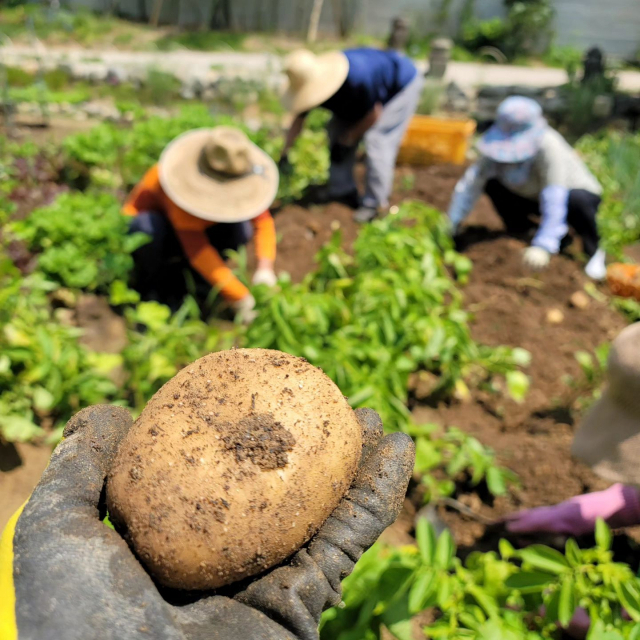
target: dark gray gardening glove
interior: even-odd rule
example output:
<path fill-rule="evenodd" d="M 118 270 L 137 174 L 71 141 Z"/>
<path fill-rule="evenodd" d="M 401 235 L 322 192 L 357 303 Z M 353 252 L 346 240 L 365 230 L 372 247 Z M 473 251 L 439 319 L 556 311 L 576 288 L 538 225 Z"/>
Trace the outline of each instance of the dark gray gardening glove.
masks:
<path fill-rule="evenodd" d="M 237 586 L 231 597 L 207 595 L 187 605 L 169 604 L 119 534 L 102 524 L 100 509 L 105 481 L 121 440 L 132 424 L 127 410 L 105 405 L 82 410 L 67 424 L 64 441 L 55 449 L 49 466 L 21 514 L 6 528 L 0 548 L 0 585 L 7 585 L 0 599 L 0 637 L 4 640 L 169 640 L 310 640 L 318 637 L 317 627 L 321 611 L 341 601 L 340 581 L 351 572 L 361 554 L 399 514 L 413 465 L 415 447 L 407 435 L 395 434 L 383 438 L 379 416 L 370 410 L 357 411 L 365 436 L 361 468 L 349 492 L 312 541 L 285 565 L 272 570 L 247 586 Z"/>

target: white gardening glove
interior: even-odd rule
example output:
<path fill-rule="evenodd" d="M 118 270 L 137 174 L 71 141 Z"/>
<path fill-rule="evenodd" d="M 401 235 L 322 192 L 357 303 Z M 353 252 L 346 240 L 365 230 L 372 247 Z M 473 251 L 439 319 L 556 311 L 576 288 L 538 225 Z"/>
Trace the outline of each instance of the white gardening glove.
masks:
<path fill-rule="evenodd" d="M 266 285 L 272 287 L 276 285 L 277 281 L 277 277 L 273 269 L 269 268 L 258 268 L 255 272 L 254 276 L 252 281 L 253 285 Z"/>
<path fill-rule="evenodd" d="M 550 253 L 546 250 L 540 247 L 534 246 L 530 246 L 525 251 L 523 257 L 523 262 L 526 267 L 535 271 L 546 269 L 550 262 Z"/>
<path fill-rule="evenodd" d="M 240 320 L 241 323 L 247 325 L 252 323 L 257 317 L 258 313 L 255 309 L 256 302 L 254 296 L 250 294 L 238 301 L 231 303 L 231 306 L 236 313 L 236 317 Z"/>
<path fill-rule="evenodd" d="M 585 268 L 585 274 L 594 280 L 599 281 L 605 279 L 607 274 L 606 259 L 606 254 L 603 249 L 598 249 Z"/>

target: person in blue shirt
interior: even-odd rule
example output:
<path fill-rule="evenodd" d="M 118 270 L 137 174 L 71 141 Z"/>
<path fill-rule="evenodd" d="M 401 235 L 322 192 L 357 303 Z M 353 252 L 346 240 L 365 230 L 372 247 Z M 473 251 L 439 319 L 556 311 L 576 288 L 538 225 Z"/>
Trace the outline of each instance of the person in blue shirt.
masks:
<path fill-rule="evenodd" d="M 284 99 L 285 104 L 294 116 L 280 161 L 283 170 L 288 163 L 288 152 L 302 130 L 307 115 L 313 108 L 324 107 L 334 114 L 328 126 L 331 155 L 330 177 L 326 195 L 327 199 L 342 201 L 358 209 L 354 219 L 360 222 L 368 222 L 389 206 L 389 197 L 392 190 L 397 153 L 408 125 L 417 108 L 423 85 L 423 78 L 409 59 L 395 51 L 360 48 L 317 55 L 305 50 L 294 52 L 285 60 L 285 71 L 289 79 L 289 87 Z M 367 160 L 366 186 L 364 196 L 360 198 L 353 175 L 357 147 L 364 138 Z"/>

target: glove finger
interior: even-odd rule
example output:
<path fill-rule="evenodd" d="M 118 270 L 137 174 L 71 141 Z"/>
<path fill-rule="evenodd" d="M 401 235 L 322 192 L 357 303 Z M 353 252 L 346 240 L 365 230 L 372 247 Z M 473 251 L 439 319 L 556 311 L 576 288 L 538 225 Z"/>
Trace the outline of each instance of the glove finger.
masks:
<path fill-rule="evenodd" d="M 383 435 L 383 426 L 381 418 L 374 410 L 367 408 L 355 409 L 355 414 L 362 431 L 362 438 L 363 444 L 360 464 L 364 463 L 372 452 L 376 449 Z"/>
<path fill-rule="evenodd" d="M 374 543 L 383 531 L 395 521 L 400 512 L 413 469 L 415 457 L 415 445 L 408 435 L 400 433 L 394 433 L 382 439 L 376 449 L 363 464 L 348 494 L 325 523 L 309 546 L 309 553 L 319 566 L 336 593 L 340 593 L 340 582 L 351 570 L 364 551 Z"/>
<path fill-rule="evenodd" d="M 39 500 L 56 505 L 56 512 L 62 512 L 67 509 L 88 506 L 95 508 L 99 502 L 105 479 L 111 467 L 120 443 L 128 431 L 132 423 L 132 418 L 128 411 L 120 407 L 107 405 L 98 405 L 84 409 L 76 414 L 66 425 L 63 435 L 65 439 L 54 451 L 49 466 L 45 471 L 30 501 Z"/>

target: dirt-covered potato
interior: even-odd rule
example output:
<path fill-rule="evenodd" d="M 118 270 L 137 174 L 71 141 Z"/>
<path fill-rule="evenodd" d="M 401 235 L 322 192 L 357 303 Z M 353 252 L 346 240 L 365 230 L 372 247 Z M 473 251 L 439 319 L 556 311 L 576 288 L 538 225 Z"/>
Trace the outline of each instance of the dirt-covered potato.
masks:
<path fill-rule="evenodd" d="M 303 359 L 279 352 L 259 349 L 241 349 L 211 354 L 190 365 L 168 382 L 150 401 L 123 441 L 107 484 L 107 506 L 112 520 L 122 531 L 149 572 L 163 585 L 183 589 L 207 589 L 219 587 L 258 573 L 284 560 L 312 537 L 341 500 L 354 478 L 362 448 L 362 435 L 356 416 L 335 384 L 323 372 Z"/>

